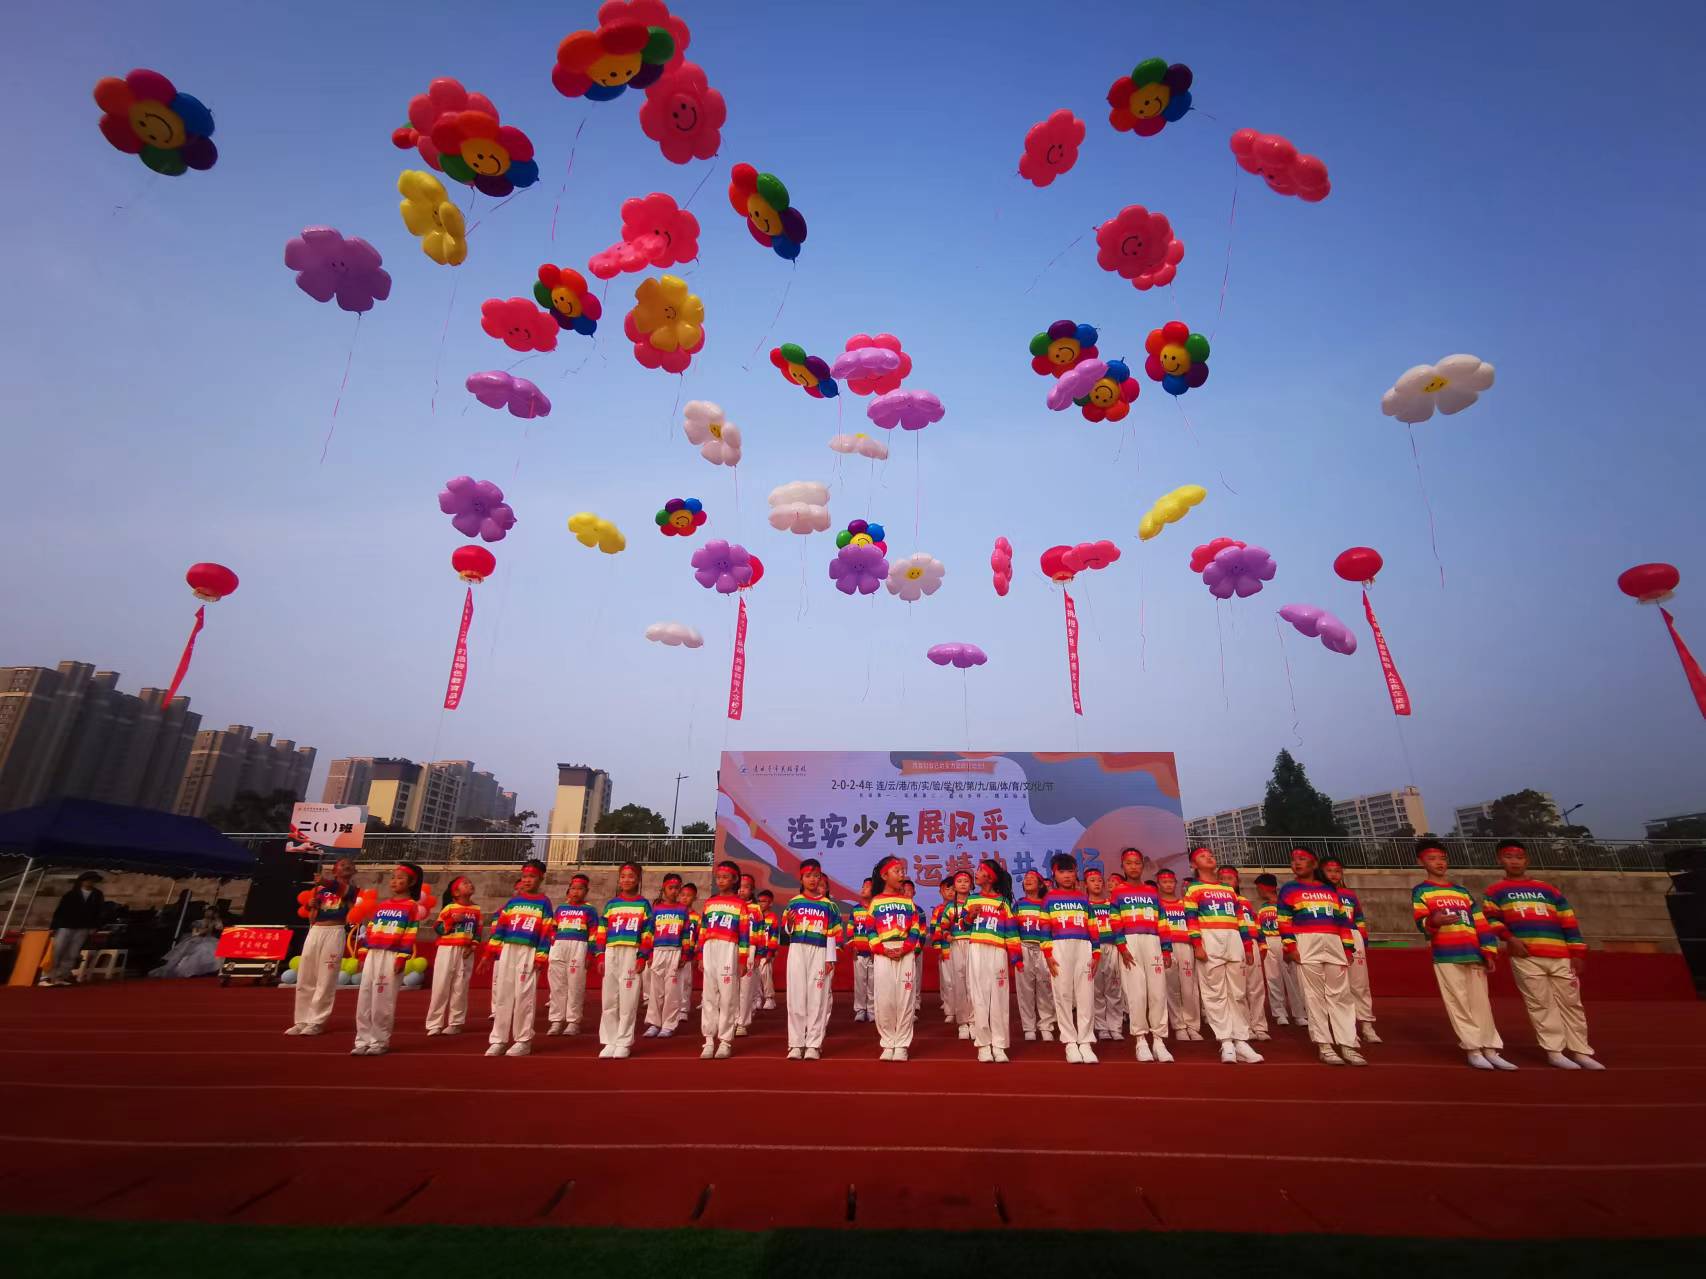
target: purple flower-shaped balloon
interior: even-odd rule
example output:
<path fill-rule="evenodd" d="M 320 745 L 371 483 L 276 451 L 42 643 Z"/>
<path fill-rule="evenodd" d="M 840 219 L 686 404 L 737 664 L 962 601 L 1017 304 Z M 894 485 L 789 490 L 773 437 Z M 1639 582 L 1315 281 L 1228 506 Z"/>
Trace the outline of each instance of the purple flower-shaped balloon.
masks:
<path fill-rule="evenodd" d="M 867 409 L 867 415 L 877 426 L 892 430 L 897 425 L 905 430 L 914 431 L 941 420 L 946 412 L 939 398 L 932 392 L 925 390 L 896 390 L 873 398 Z"/>
<path fill-rule="evenodd" d="M 1354 654 L 1357 646 L 1355 637 L 1346 625 L 1334 615 L 1318 607 L 1299 604 L 1288 604 L 1279 610 L 1279 616 L 1289 622 L 1303 635 L 1320 639 L 1326 648 L 1334 652 L 1347 655 Z"/>
<path fill-rule="evenodd" d="M 874 544 L 850 544 L 841 548 L 829 565 L 829 575 L 840 592 L 848 595 L 874 593 L 887 578 L 889 568 L 885 553 Z"/>
<path fill-rule="evenodd" d="M 968 643 L 952 642 L 934 645 L 926 653 L 930 661 L 940 666 L 952 665 L 957 668 L 963 669 L 984 664 L 988 657 L 978 645 Z"/>
<path fill-rule="evenodd" d="M 842 380 L 856 377 L 863 378 L 874 378 L 893 371 L 900 367 L 900 355 L 896 351 L 880 347 L 868 346 L 845 351 L 837 357 L 831 368 L 832 377 Z"/>
<path fill-rule="evenodd" d="M 551 402 L 533 382 L 502 371 L 486 371 L 469 375 L 464 385 L 482 404 L 495 409 L 507 407 L 512 416 L 525 419 L 547 416 L 551 410 Z"/>
<path fill-rule="evenodd" d="M 713 588 L 724 594 L 733 593 L 749 585 L 752 578 L 751 555 L 743 546 L 718 539 L 708 542 L 693 552 L 690 562 L 695 571 L 695 579 L 703 588 Z"/>
<path fill-rule="evenodd" d="M 1268 551 L 1258 546 L 1233 546 L 1222 549 L 1203 570 L 1202 579 L 1216 598 L 1247 597 L 1259 592 L 1264 582 L 1272 580 L 1277 572 L 1277 565 Z"/>
<path fill-rule="evenodd" d="M 467 476 L 459 476 L 447 482 L 445 489 L 438 495 L 441 512 L 452 516 L 453 527 L 465 537 L 478 536 L 489 543 L 502 540 L 517 521 L 511 507 L 504 502 L 502 489 L 490 481 L 476 481 Z"/>
<path fill-rule="evenodd" d="M 1099 379 L 1106 375 L 1108 365 L 1101 358 L 1082 361 L 1055 380 L 1047 395 L 1046 402 L 1050 410 L 1061 411 L 1070 406 L 1074 401 L 1086 397 Z"/>
<path fill-rule="evenodd" d="M 284 256 L 285 266 L 297 272 L 296 283 L 310 297 L 321 303 L 336 299 L 339 307 L 352 313 L 371 310 L 377 300 L 388 299 L 392 279 L 382 267 L 382 257 L 372 245 L 358 237 L 345 237 L 335 229 L 327 227 L 310 227 L 286 243 Z"/>

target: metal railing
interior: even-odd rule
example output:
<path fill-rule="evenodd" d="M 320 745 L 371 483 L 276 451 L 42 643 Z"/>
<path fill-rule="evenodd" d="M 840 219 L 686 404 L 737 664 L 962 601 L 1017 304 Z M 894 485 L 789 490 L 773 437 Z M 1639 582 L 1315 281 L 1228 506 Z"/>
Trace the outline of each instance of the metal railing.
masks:
<path fill-rule="evenodd" d="M 1288 868 L 1293 847 L 1309 847 L 1319 857 L 1336 856 L 1349 869 L 1410 869 L 1416 866 L 1416 837 L 1368 839 L 1353 837 L 1212 837 L 1190 843 L 1210 846 L 1221 864 L 1253 868 Z M 1618 840 L 1574 839 L 1547 835 L 1522 838 L 1532 869 L 1554 871 L 1665 872 L 1667 852 L 1700 847 L 1699 840 Z M 1500 838 L 1443 838 L 1453 869 L 1498 870 L 1496 851 Z"/>
<path fill-rule="evenodd" d="M 430 866 L 487 866 L 518 865 L 529 858 L 543 859 L 551 868 L 577 866 L 614 866 L 630 860 L 645 866 L 694 866 L 711 864 L 715 835 L 567 835 L 500 833 L 419 834 L 410 832 L 368 833 L 362 848 L 350 854 L 361 866 L 407 860 Z M 242 832 L 226 835 L 258 853 L 276 852 L 287 834 Z"/>

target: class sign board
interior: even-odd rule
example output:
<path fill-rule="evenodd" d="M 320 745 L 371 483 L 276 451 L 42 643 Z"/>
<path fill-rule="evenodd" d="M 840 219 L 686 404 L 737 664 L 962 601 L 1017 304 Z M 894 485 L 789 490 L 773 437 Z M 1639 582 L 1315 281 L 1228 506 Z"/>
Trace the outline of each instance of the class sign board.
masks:
<path fill-rule="evenodd" d="M 291 941 L 291 928 L 283 926 L 232 925 L 221 933 L 216 949 L 216 957 L 228 960 L 265 961 L 282 962 L 287 958 Z"/>
<path fill-rule="evenodd" d="M 311 853 L 329 850 L 357 850 L 363 846 L 367 816 L 366 805 L 337 805 L 318 803 L 298 802 L 293 807 L 290 824 L 291 836 L 286 851 L 297 853 Z"/>

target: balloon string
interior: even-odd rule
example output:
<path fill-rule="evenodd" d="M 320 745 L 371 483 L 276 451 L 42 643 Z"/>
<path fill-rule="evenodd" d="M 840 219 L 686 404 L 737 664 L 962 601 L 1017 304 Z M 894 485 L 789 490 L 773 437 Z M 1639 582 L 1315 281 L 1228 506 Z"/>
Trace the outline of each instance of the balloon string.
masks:
<path fill-rule="evenodd" d="M 440 385 L 440 375 L 448 332 L 459 288 L 460 276 L 455 276 L 453 280 L 453 287 L 441 332 L 440 347 L 435 361 L 433 389 L 431 400 L 431 415 L 436 415 L 436 402 Z"/>
<path fill-rule="evenodd" d="M 970 750 L 972 743 L 972 737 L 969 722 L 969 682 L 967 669 L 962 668 L 962 698 L 966 745 L 966 750 Z"/>
<path fill-rule="evenodd" d="M 1395 725 L 1406 767 L 1406 776 L 1410 785 L 1415 786 L 1415 777 L 1413 765 L 1402 726 L 1403 722 L 1403 717 L 1394 716 L 1393 721 Z"/>
<path fill-rule="evenodd" d="M 505 371 L 508 372 L 533 359 L 538 358 L 545 353 L 541 352 L 534 352 L 525 356 L 506 367 Z"/>
<path fill-rule="evenodd" d="M 1182 308 L 1178 299 L 1174 282 L 1169 282 L 1168 287 L 1169 291 L 1169 295 L 1172 300 L 1175 310 L 1175 319 L 1182 319 Z"/>
<path fill-rule="evenodd" d="M 733 481 L 735 516 L 735 534 L 738 541 L 740 535 L 741 527 L 740 497 L 738 479 L 738 466 L 731 466 L 730 470 Z"/>
<path fill-rule="evenodd" d="M 1184 410 L 1180 396 L 1173 397 L 1181 417 L 1197 448 L 1200 455 L 1204 452 L 1202 445 L 1189 414 Z M 1238 495 L 1237 490 L 1232 487 L 1226 479 L 1217 459 L 1213 463 L 1220 481 L 1225 489 L 1234 495 Z"/>
<path fill-rule="evenodd" d="M 514 483 L 519 471 L 519 467 L 529 435 L 531 424 L 530 419 L 525 426 L 515 463 L 512 469 L 512 484 Z"/>
<path fill-rule="evenodd" d="M 349 378 L 354 352 L 359 336 L 362 314 L 358 311 L 355 329 L 346 359 L 346 365 L 335 401 L 326 435 L 324 439 L 320 463 L 325 461 L 336 425 L 342 398 Z"/>
<path fill-rule="evenodd" d="M 919 533 L 921 518 L 921 496 L 922 492 L 921 473 L 921 432 L 915 432 L 915 508 L 914 551 L 918 551 Z"/>
<path fill-rule="evenodd" d="M 1445 588 L 1445 576 L 1443 566 L 1438 552 L 1435 519 L 1428 497 L 1412 425 L 1406 424 L 1407 431 L 1418 481 L 1418 485 L 1427 515 L 1430 533 L 1430 543 L 1439 573 L 1441 588 Z"/>
<path fill-rule="evenodd" d="M 803 619 L 807 606 L 807 570 L 805 552 L 805 538 L 797 538 L 800 550 L 800 573 L 801 585 L 799 602 L 796 615 L 796 622 Z"/>
<path fill-rule="evenodd" d="M 1209 335 L 1211 346 L 1223 314 L 1229 280 L 1238 191 L 1240 166 L 1234 158 L 1234 185 L 1228 224 L 1226 257 L 1215 323 Z"/>
<path fill-rule="evenodd" d="M 490 209 L 487 214 L 469 226 L 464 238 L 470 237 L 473 233 L 482 223 L 486 217 L 490 217 L 514 199 L 519 194 L 518 190 L 502 200 Z"/>
<path fill-rule="evenodd" d="M 1290 664 L 1278 616 L 1274 618 L 1275 633 L 1281 650 L 1292 713 L 1292 731 L 1300 748 L 1304 744 L 1299 731 L 1300 718 L 1297 708 Z"/>
<path fill-rule="evenodd" d="M 1221 624 L 1221 612 L 1220 601 L 1216 600 L 1215 607 L 1217 638 L 1219 649 L 1220 681 L 1223 695 L 1223 701 L 1226 711 L 1230 710 L 1229 698 L 1227 694 L 1225 679 L 1225 667 L 1224 640 Z"/>
<path fill-rule="evenodd" d="M 714 163 L 708 164 L 705 172 L 686 201 L 681 207 L 683 211 L 689 208 L 705 184 L 715 167 Z"/>
<path fill-rule="evenodd" d="M 673 437 L 673 432 L 676 422 L 680 420 L 680 412 L 681 398 L 684 385 L 684 372 L 677 375 L 677 389 L 674 402 L 669 418 L 666 422 L 666 442 Z"/>
<path fill-rule="evenodd" d="M 1025 295 L 1031 293 L 1044 275 L 1068 252 L 1080 242 L 1088 232 L 1081 233 L 1076 237 L 1052 258 L 1045 265 L 1033 280 L 1025 291 Z"/>
<path fill-rule="evenodd" d="M 487 658 L 488 667 L 494 663 L 498 645 L 498 640 L 514 570 L 513 557 L 506 557 L 506 562 L 496 615 L 492 625 L 492 639 Z"/>
<path fill-rule="evenodd" d="M 779 321 L 787 302 L 796 273 L 791 271 L 775 313 L 742 366 L 743 371 L 750 371 L 750 366 Z"/>
<path fill-rule="evenodd" d="M 1147 671 L 1146 654 L 1147 643 L 1146 628 L 1146 594 L 1144 586 L 1144 572 L 1142 559 L 1138 558 L 1137 567 L 1139 598 L 1140 667 L 1145 672 Z"/>
<path fill-rule="evenodd" d="M 559 209 L 572 172 L 578 141 L 588 119 L 584 115 L 576 130 L 571 146 L 564 178 L 553 210 L 550 233 L 550 240 L 555 244 Z"/>
<path fill-rule="evenodd" d="M 867 700 L 870 688 L 872 669 L 872 659 L 874 648 L 874 626 L 868 623 L 865 629 L 867 636 L 867 656 L 865 685 L 860 700 L 862 704 Z M 875 601 L 874 594 L 871 598 L 873 614 Z"/>

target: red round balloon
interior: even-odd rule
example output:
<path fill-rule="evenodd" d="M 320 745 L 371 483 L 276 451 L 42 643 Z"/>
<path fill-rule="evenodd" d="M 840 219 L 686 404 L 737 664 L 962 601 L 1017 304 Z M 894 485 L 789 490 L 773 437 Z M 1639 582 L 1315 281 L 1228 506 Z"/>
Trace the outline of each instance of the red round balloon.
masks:
<path fill-rule="evenodd" d="M 237 575 L 227 567 L 213 563 L 197 563 L 186 572 L 186 581 L 191 587 L 197 598 L 214 603 L 235 591 L 240 583 Z"/>
<path fill-rule="evenodd" d="M 1065 557 L 1072 548 L 1067 546 L 1055 546 L 1047 549 L 1040 555 L 1040 566 L 1044 574 L 1055 582 L 1065 582 L 1073 580 L 1076 572 L 1065 564 Z"/>
<path fill-rule="evenodd" d="M 476 545 L 464 545 L 453 552 L 451 559 L 452 566 L 463 580 L 474 583 L 482 582 L 495 571 L 496 562 L 494 555 L 483 547 Z"/>
<path fill-rule="evenodd" d="M 760 559 L 752 554 L 749 558 L 752 574 L 748 582 L 738 589 L 743 590 L 748 590 L 757 585 L 764 575 L 764 567 Z"/>
<path fill-rule="evenodd" d="M 1383 559 L 1376 549 L 1368 547 L 1352 547 L 1341 553 L 1335 560 L 1333 565 L 1335 573 L 1346 581 L 1362 583 L 1373 581 L 1383 566 Z"/>
<path fill-rule="evenodd" d="M 1621 574 L 1618 579 L 1618 587 L 1625 594 L 1642 602 L 1654 602 L 1666 598 L 1675 590 L 1680 580 L 1680 573 L 1674 566 L 1664 563 L 1647 563 L 1632 567 Z"/>

